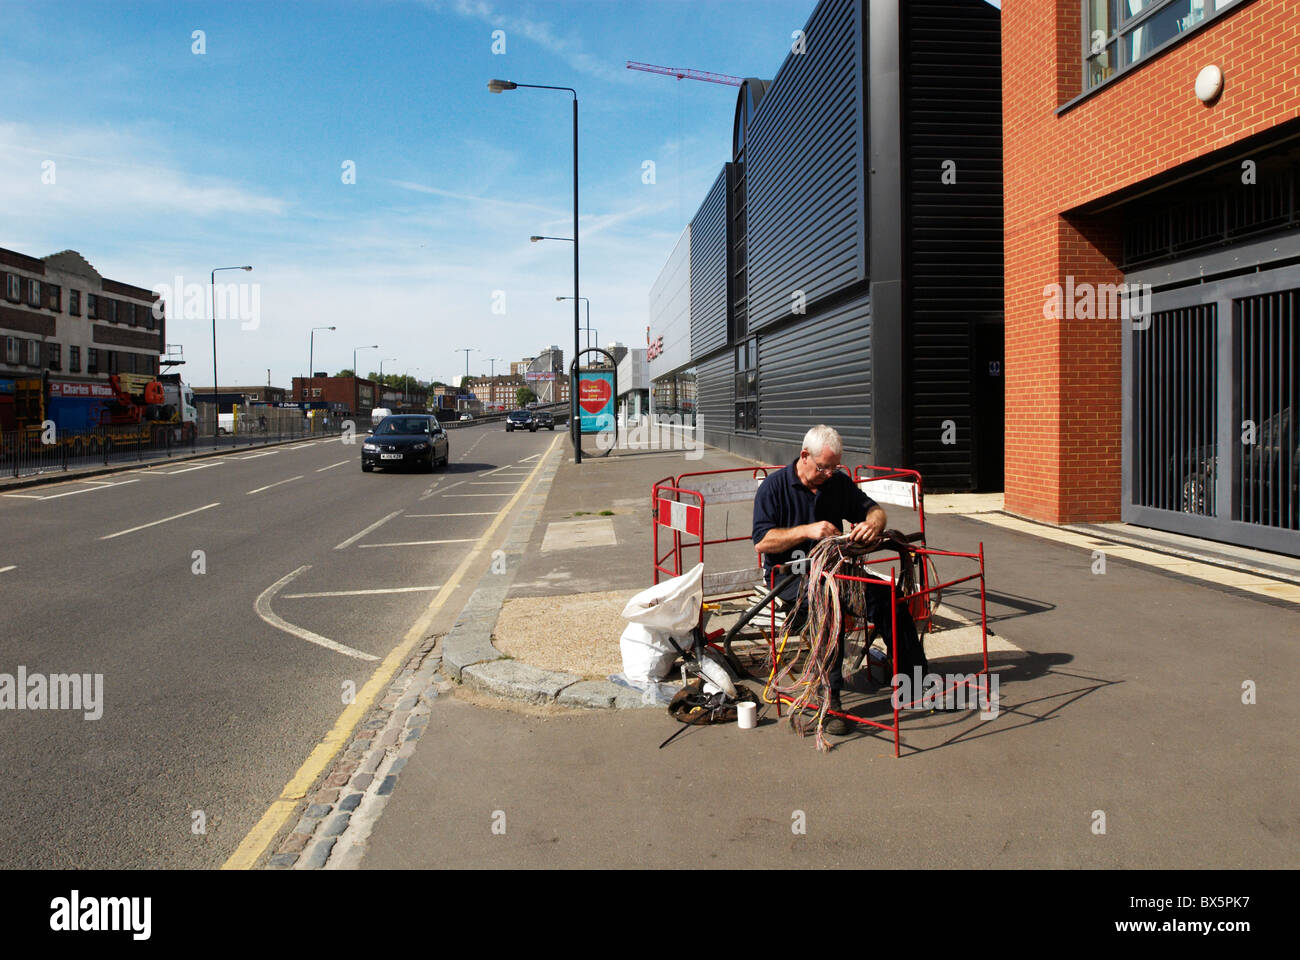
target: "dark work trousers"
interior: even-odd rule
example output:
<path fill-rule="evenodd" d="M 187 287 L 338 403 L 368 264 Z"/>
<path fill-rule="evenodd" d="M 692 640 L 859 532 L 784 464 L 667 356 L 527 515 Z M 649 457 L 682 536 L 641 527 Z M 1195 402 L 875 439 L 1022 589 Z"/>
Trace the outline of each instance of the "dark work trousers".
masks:
<path fill-rule="evenodd" d="M 892 666 L 893 642 L 889 609 L 890 588 L 883 584 L 867 585 L 866 610 L 868 620 L 873 623 L 883 639 L 890 654 Z M 902 643 L 899 654 L 899 670 L 907 674 L 911 668 L 906 652 L 921 648 L 915 624 L 904 598 L 899 596 L 896 605 L 897 626 Z M 829 679 L 832 694 L 838 694 L 843 688 L 844 633 L 842 627 L 837 642 L 837 651 Z M 800 581 L 798 585 L 780 595 L 782 607 L 788 611 L 799 598 L 799 591 L 806 590 L 806 581 Z M 807 597 L 797 613 L 789 620 L 791 634 L 802 631 L 807 621 Z"/>

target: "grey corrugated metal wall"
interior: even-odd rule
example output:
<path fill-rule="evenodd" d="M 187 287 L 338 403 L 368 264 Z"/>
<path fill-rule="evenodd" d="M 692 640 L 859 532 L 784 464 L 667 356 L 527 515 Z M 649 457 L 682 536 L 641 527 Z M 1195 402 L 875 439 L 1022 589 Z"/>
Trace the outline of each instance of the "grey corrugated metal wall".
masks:
<path fill-rule="evenodd" d="M 724 352 L 713 359 L 697 364 L 697 418 L 702 431 L 712 435 L 731 430 L 733 418 L 733 386 L 734 378 L 732 358 L 730 352 Z M 718 440 L 706 438 L 709 443 Z"/>
<path fill-rule="evenodd" d="M 865 279 L 865 233 L 863 204 L 861 0 L 826 0 L 817 7 L 805 28 L 807 53 L 789 55 L 762 100 L 747 136 L 749 321 L 751 331 L 791 316 L 794 290 L 802 290 L 808 304 Z"/>
<path fill-rule="evenodd" d="M 693 357 L 699 357 L 727 343 L 728 283 L 728 259 L 727 238 L 729 165 L 725 165 L 691 223 L 690 272 L 691 324 L 691 352 Z"/>
<path fill-rule="evenodd" d="M 983 477 L 985 484 L 1000 490 L 1003 424 L 976 422 L 1000 416 L 1001 374 L 990 374 L 989 360 L 1000 359 L 1003 290 L 1000 32 L 999 12 L 980 0 L 911 0 L 902 6 L 904 38 L 903 95 L 905 210 L 903 236 L 904 245 L 905 309 L 910 324 L 906 365 L 909 372 L 908 444 L 913 466 L 922 472 L 930 489 L 973 489 Z M 952 443 L 944 443 L 944 421 L 953 421 Z"/>
<path fill-rule="evenodd" d="M 870 449 L 871 394 L 870 373 L 870 300 L 863 294 L 813 318 L 759 338 L 759 418 L 764 439 L 797 444 L 809 427 L 819 422 L 834 426 L 842 435 L 846 450 L 866 455 Z"/>

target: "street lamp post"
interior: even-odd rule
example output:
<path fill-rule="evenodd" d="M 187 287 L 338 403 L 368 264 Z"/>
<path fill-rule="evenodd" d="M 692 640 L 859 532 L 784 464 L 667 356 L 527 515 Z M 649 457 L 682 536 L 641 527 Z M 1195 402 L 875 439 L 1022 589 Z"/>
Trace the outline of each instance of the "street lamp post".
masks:
<path fill-rule="evenodd" d="M 336 326 L 318 326 L 311 329 L 309 340 L 309 361 L 308 380 L 314 379 L 314 332 L 318 330 L 328 330 L 332 331 L 336 330 Z"/>
<path fill-rule="evenodd" d="M 580 297 L 576 299 L 586 302 L 586 320 L 587 326 L 580 329 L 586 330 L 589 334 L 587 344 L 589 349 L 591 346 L 591 335 L 598 332 L 590 326 L 590 298 Z M 556 301 L 560 301 L 573 299 L 569 297 L 557 296 Z M 597 346 L 599 345 L 599 340 L 598 335 L 596 336 Z"/>
<path fill-rule="evenodd" d="M 382 392 L 384 384 L 383 381 L 383 364 L 386 362 L 396 362 L 398 358 L 384 358 L 380 360 L 379 375 L 379 380 L 380 398 L 382 402 Z"/>
<path fill-rule="evenodd" d="M 215 268 L 210 273 L 210 284 L 212 316 L 213 367 L 214 371 L 213 381 L 214 435 L 214 448 L 217 444 L 219 433 L 219 391 L 217 369 L 217 357 L 215 315 L 215 273 L 220 271 L 233 270 L 251 271 L 253 269 L 251 265 Z"/>
<path fill-rule="evenodd" d="M 521 87 L 564 91 L 572 94 L 573 170 L 573 230 L 574 258 L 573 262 L 574 284 L 574 349 L 571 380 L 571 409 L 570 426 L 573 443 L 575 464 L 582 463 L 582 455 L 578 417 L 578 386 L 577 359 L 580 347 L 579 338 L 579 303 L 576 299 L 579 295 L 579 227 L 578 100 L 575 88 L 526 84 L 494 79 L 487 84 L 489 91 L 496 94 Z"/>
<path fill-rule="evenodd" d="M 361 349 L 378 349 L 379 345 L 365 345 L 354 347 L 353 356 L 354 361 L 353 368 L 353 374 L 354 378 L 359 378 L 359 373 L 357 367 L 357 351 Z"/>

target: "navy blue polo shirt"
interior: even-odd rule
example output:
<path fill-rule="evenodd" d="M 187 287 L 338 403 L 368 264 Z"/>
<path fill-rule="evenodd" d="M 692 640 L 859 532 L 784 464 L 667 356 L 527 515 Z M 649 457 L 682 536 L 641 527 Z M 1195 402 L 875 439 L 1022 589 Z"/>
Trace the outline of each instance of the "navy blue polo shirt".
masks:
<path fill-rule="evenodd" d="M 770 529 L 787 528 L 820 521 L 828 521 L 841 528 L 844 520 L 854 523 L 862 522 L 876 503 L 855 484 L 847 473 L 837 469 L 815 493 L 800 481 L 796 469 L 797 460 L 766 477 L 756 493 L 754 505 L 752 540 L 756 546 Z M 793 550 L 802 550 L 806 557 L 815 542 L 809 539 L 786 553 L 764 554 L 762 558 L 765 570 L 793 559 Z"/>

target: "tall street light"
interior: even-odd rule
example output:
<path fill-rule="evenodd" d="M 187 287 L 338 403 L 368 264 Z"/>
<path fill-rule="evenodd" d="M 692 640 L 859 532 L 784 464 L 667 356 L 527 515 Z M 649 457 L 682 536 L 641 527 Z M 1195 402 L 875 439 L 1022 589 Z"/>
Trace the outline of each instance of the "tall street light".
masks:
<path fill-rule="evenodd" d="M 327 330 L 332 331 L 336 330 L 336 326 L 320 326 L 312 328 L 309 340 L 309 363 L 308 378 L 313 379 L 315 374 L 314 369 L 314 332 L 318 330 Z"/>
<path fill-rule="evenodd" d="M 469 353 L 477 351 L 477 348 L 458 348 L 452 352 L 464 352 L 466 355 L 466 372 L 465 374 L 467 381 L 469 377 Z"/>
<path fill-rule="evenodd" d="M 353 372 L 354 378 L 359 378 L 359 373 L 357 367 L 357 351 L 361 349 L 378 349 L 379 345 L 365 345 L 354 347 L 353 356 L 354 361 L 353 368 Z"/>
<path fill-rule="evenodd" d="M 573 443 L 575 464 L 580 464 L 582 460 L 578 414 L 578 384 L 577 361 L 579 350 L 579 303 L 576 299 L 579 295 L 579 213 L 578 118 L 578 99 L 575 89 L 567 87 L 525 84 L 492 78 L 488 85 L 489 92 L 496 94 L 521 87 L 536 89 L 556 90 L 570 93 L 572 97 L 573 167 L 573 232 L 574 258 L 573 262 L 574 282 L 574 319 L 573 356 L 571 380 L 571 407 L 570 426 Z"/>
<path fill-rule="evenodd" d="M 576 299 L 586 302 L 586 320 L 587 326 L 580 329 L 588 331 L 589 335 L 587 343 L 589 349 L 591 346 L 591 334 L 596 333 L 596 330 L 590 326 L 590 300 L 585 297 L 580 297 Z M 571 297 L 558 296 L 555 298 L 557 302 L 572 299 Z M 597 347 L 599 344 L 599 339 L 597 335 Z"/>
<path fill-rule="evenodd" d="M 217 442 L 219 434 L 219 389 L 217 377 L 217 355 L 215 317 L 215 273 L 228 270 L 237 270 L 250 271 L 254 268 L 250 265 L 216 268 L 211 271 L 210 282 L 212 317 L 213 365 L 214 370 L 213 383 L 214 407 L 214 447 Z"/>

